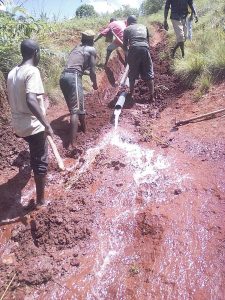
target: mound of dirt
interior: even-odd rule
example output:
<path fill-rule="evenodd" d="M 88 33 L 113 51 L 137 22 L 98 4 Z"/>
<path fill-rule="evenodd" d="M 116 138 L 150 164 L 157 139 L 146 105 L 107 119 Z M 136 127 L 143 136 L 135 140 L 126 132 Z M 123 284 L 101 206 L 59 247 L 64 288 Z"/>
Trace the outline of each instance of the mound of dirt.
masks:
<path fill-rule="evenodd" d="M 74 198 L 73 192 L 66 199 L 62 198 L 54 202 L 54 206 L 51 206 L 47 209 L 43 209 L 26 220 L 26 226 L 20 225 L 12 231 L 12 240 L 15 242 L 13 247 L 16 263 L 11 265 L 0 264 L 1 275 L 0 282 L 4 282 L 9 278 L 11 273 L 16 271 L 17 275 L 12 287 L 27 285 L 39 285 L 47 282 L 57 275 L 64 275 L 76 268 L 80 265 L 79 257 L 86 254 L 82 250 L 87 244 L 89 240 L 91 232 L 91 226 L 93 222 L 93 208 L 91 204 L 90 198 L 78 197 Z"/>

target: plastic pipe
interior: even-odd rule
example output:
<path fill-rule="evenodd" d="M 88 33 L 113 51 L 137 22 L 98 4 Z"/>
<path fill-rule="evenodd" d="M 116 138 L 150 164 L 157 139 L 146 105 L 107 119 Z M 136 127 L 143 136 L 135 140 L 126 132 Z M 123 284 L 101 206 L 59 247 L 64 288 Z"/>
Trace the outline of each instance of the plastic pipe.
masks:
<path fill-rule="evenodd" d="M 120 86 L 122 86 L 127 85 L 127 81 L 129 68 L 129 67 L 128 63 L 125 68 L 125 70 L 122 77 L 120 82 Z M 129 85 L 129 80 L 128 82 L 128 87 Z"/>
<path fill-rule="evenodd" d="M 117 101 L 115 107 L 115 109 L 121 109 L 124 105 L 127 93 L 126 92 L 122 92 Z"/>

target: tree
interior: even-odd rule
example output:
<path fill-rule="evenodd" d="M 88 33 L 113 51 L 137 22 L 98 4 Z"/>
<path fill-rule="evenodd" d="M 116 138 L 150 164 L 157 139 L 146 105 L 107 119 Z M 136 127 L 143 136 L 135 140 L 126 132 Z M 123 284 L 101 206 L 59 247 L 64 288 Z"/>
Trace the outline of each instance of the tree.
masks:
<path fill-rule="evenodd" d="M 162 8 L 164 1 L 165 0 L 146 0 L 143 2 L 142 3 L 140 7 L 140 10 L 142 15 L 149 15 L 157 12 Z"/>
<path fill-rule="evenodd" d="M 97 14 L 95 10 L 94 11 L 94 6 L 88 4 L 84 4 L 77 8 L 76 12 L 76 16 L 82 18 L 82 17 L 86 17 L 97 16 Z"/>
<path fill-rule="evenodd" d="M 113 12 L 113 16 L 117 17 L 118 18 L 126 18 L 131 15 L 133 15 L 138 16 L 139 14 L 139 10 L 135 8 L 132 8 L 128 5 L 122 5 L 122 8 L 119 9 Z"/>

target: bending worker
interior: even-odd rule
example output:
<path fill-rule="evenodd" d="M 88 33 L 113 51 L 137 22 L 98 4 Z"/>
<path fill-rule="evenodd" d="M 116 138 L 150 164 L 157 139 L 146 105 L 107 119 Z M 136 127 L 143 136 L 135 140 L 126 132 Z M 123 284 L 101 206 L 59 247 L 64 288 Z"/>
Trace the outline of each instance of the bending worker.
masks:
<path fill-rule="evenodd" d="M 70 114 L 70 121 L 71 129 L 70 144 L 74 146 L 77 134 L 79 122 L 81 126 L 81 129 L 84 133 L 86 130 L 85 115 L 84 94 L 83 93 L 82 76 L 88 74 L 93 84 L 93 88 L 96 90 L 98 89 L 95 70 L 96 58 L 96 50 L 93 46 L 94 42 L 94 32 L 90 30 L 86 30 L 86 31 L 82 33 L 81 44 L 75 47 L 70 54 L 64 70 L 61 75 L 60 80 L 60 87 L 62 91 L 68 107 Z"/>
<path fill-rule="evenodd" d="M 165 5 L 164 14 L 164 26 L 165 30 L 168 30 L 169 28 L 167 20 L 169 9 L 171 9 L 171 13 L 170 17 L 174 30 L 176 37 L 176 43 L 172 50 L 171 56 L 174 58 L 176 50 L 179 48 L 181 49 L 182 57 L 184 57 L 184 42 L 186 41 L 187 35 L 187 24 L 186 20 L 188 15 L 188 7 L 190 7 L 191 11 L 191 16 L 194 16 L 195 20 L 195 22 L 198 22 L 198 18 L 193 4 L 193 0 L 167 0 Z"/>
<path fill-rule="evenodd" d="M 123 45 L 127 62 L 129 66 L 129 71 L 128 75 L 130 87 L 130 96 L 132 96 L 134 90 L 135 80 L 139 78 L 139 75 L 141 75 L 142 80 L 146 81 L 146 83 L 150 91 L 150 101 L 153 101 L 154 89 L 154 77 L 153 66 L 150 54 L 149 37 L 149 32 L 147 27 L 141 24 L 137 24 L 136 16 L 132 15 L 127 18 L 127 27 L 124 31 Z"/>
<path fill-rule="evenodd" d="M 123 34 L 124 30 L 126 27 L 126 25 L 124 21 L 117 21 L 116 19 L 112 18 L 111 17 L 110 22 L 106 28 L 100 33 L 94 41 L 95 42 L 99 39 L 104 36 L 106 37 L 111 36 L 113 41 L 112 42 L 107 48 L 107 52 L 105 62 L 105 66 L 107 65 L 109 58 L 112 52 L 113 51 L 119 47 L 119 46 L 122 47 L 123 38 Z M 113 36 L 114 33 L 114 38 Z"/>
<path fill-rule="evenodd" d="M 21 44 L 22 63 L 11 70 L 8 76 L 7 82 L 8 98 L 11 109 L 12 119 L 12 124 L 15 132 L 18 137 L 23 137 L 28 142 L 30 151 L 30 165 L 33 170 L 36 187 L 36 202 L 37 206 L 46 205 L 44 194 L 45 185 L 48 162 L 48 147 L 46 135 L 53 135 L 52 129 L 45 117 L 45 111 L 43 99 L 44 90 L 39 71 L 37 67 L 40 59 L 40 52 L 38 44 L 34 41 L 29 39 L 23 41 Z"/>

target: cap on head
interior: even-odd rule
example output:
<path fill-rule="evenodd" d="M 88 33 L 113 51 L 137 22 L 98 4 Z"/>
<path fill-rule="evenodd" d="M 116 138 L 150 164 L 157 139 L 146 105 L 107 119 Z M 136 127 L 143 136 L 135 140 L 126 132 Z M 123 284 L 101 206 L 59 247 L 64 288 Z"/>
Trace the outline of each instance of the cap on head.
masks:
<path fill-rule="evenodd" d="M 90 30 L 86 30 L 82 32 L 82 39 L 88 40 L 89 38 L 90 40 L 94 39 L 95 34 L 94 31 Z"/>
<path fill-rule="evenodd" d="M 117 18 L 112 17 L 111 19 L 110 17 L 110 23 L 117 20 L 115 19 Z"/>
<path fill-rule="evenodd" d="M 127 23 L 128 27 L 129 25 L 137 23 L 137 19 L 135 15 L 130 15 L 127 19 Z"/>
<path fill-rule="evenodd" d="M 40 50 L 39 46 L 37 42 L 31 39 L 25 39 L 27 40 L 23 40 L 21 43 L 20 50 L 21 48 L 21 53 L 24 59 L 25 58 L 31 58 L 34 54 L 36 52 Z"/>

